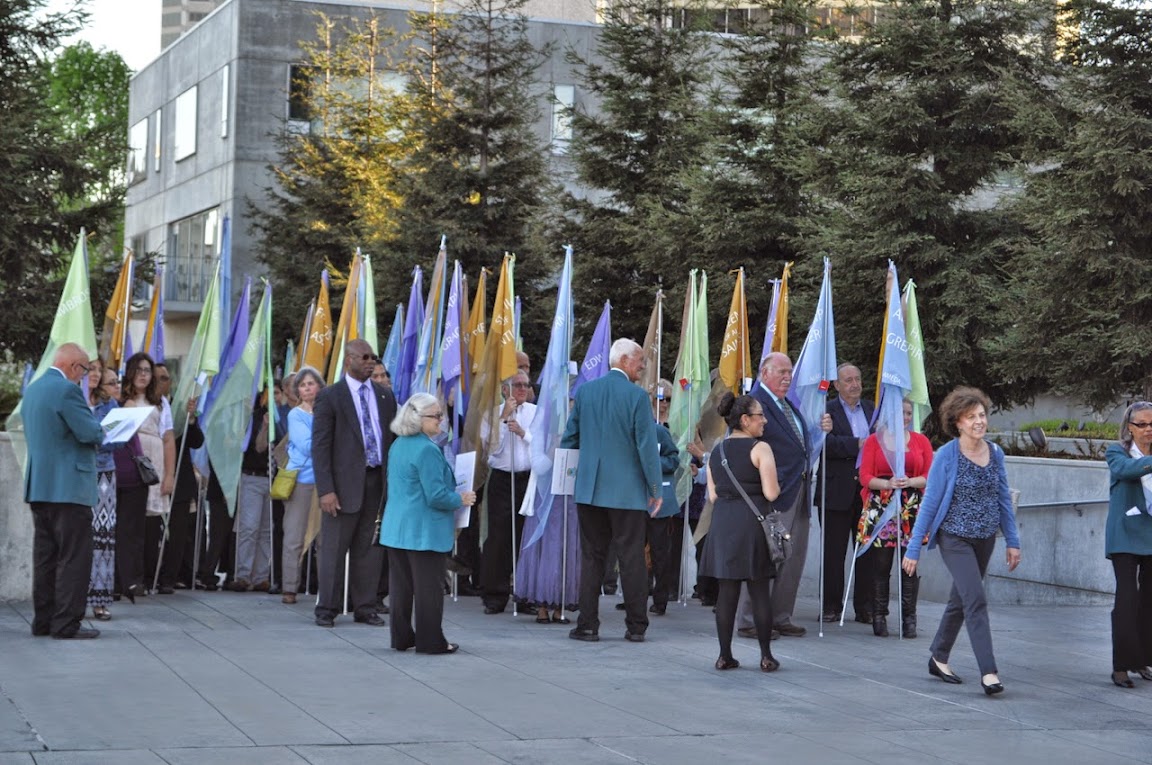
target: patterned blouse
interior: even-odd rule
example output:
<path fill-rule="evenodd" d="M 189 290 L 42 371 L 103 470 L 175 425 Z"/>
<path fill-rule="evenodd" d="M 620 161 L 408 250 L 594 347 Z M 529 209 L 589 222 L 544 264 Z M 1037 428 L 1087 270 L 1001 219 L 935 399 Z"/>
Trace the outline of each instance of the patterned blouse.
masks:
<path fill-rule="evenodd" d="M 955 487 L 950 507 L 941 525 L 942 529 L 953 535 L 973 539 L 985 539 L 994 536 L 1000 524 L 999 491 L 999 478 L 995 461 L 990 459 L 986 466 L 978 466 L 961 453 L 959 461 Z"/>

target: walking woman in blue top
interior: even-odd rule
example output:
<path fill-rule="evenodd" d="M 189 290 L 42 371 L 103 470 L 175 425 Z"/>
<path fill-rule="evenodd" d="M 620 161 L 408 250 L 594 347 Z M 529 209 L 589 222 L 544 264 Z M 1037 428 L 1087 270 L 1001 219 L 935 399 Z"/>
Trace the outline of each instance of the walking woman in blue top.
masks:
<path fill-rule="evenodd" d="M 1116 581 L 1114 608 L 1112 612 L 1113 684 L 1123 688 L 1135 687 L 1128 672 L 1136 672 L 1145 680 L 1152 680 L 1152 544 L 1152 459 L 1152 402 L 1135 402 L 1127 408 L 1120 426 L 1119 442 L 1108 447 L 1106 457 L 1110 473 L 1110 501 L 1106 525 L 1105 554 L 1112 564 Z"/>
<path fill-rule="evenodd" d="M 945 432 L 956 437 L 939 449 L 932 463 L 921 505 L 902 566 L 907 575 L 914 576 L 922 546 L 939 547 L 942 558 L 954 579 L 950 597 L 931 647 L 929 673 L 947 683 L 958 684 L 963 680 L 948 667 L 950 654 L 961 627 L 965 625 L 982 676 L 981 685 L 988 696 L 1003 692 L 994 657 L 983 580 L 995 543 L 998 528 L 1005 536 L 1007 569 L 1014 570 L 1020 562 L 1020 543 L 1010 498 L 1002 449 L 984 438 L 990 401 L 978 388 L 958 387 L 945 397 L 939 415 Z"/>

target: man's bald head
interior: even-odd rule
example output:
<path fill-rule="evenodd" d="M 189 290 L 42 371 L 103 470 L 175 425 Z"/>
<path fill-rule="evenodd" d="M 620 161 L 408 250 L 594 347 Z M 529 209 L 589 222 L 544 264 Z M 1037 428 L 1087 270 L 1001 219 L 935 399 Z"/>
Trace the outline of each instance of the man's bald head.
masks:
<path fill-rule="evenodd" d="M 89 366 L 89 355 L 79 344 L 69 342 L 62 345 L 55 352 L 53 366 L 60 370 L 71 382 L 78 383 L 81 378 L 87 374 Z"/>
<path fill-rule="evenodd" d="M 357 380 L 362 382 L 369 379 L 376 361 L 376 356 L 369 343 L 362 339 L 355 339 L 345 344 L 345 354 L 344 363 L 347 374 Z"/>

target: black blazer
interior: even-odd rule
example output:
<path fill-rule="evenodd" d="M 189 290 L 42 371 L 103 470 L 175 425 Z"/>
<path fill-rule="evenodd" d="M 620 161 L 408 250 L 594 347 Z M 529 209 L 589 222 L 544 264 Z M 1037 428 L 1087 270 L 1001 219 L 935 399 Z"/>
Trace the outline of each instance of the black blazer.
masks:
<path fill-rule="evenodd" d="M 760 382 L 753 387 L 751 395 L 761 403 L 766 419 L 762 440 L 769 444 L 773 452 L 781 494 L 774 504 L 782 512 L 791 508 L 799 493 L 808 491 L 808 472 L 810 463 L 807 446 L 807 429 L 802 416 L 789 402 L 785 401 L 785 405 L 790 407 L 799 422 L 804 441 L 798 441 L 794 430 L 773 398 Z"/>
<path fill-rule="evenodd" d="M 833 427 L 826 437 L 825 445 L 827 477 L 824 489 L 827 499 L 826 510 L 847 512 L 856 508 L 860 495 L 856 464 L 860 449 L 858 440 L 853 434 L 847 415 L 838 396 L 827 403 L 826 411 L 832 417 Z M 869 399 L 861 398 L 861 406 L 867 419 L 870 424 L 875 406 Z M 816 502 L 819 506 L 821 499 L 820 484 L 817 483 Z"/>
<path fill-rule="evenodd" d="M 316 488 L 319 496 L 335 492 L 339 500 L 342 513 L 355 513 L 361 510 L 367 466 L 361 429 L 350 389 L 342 376 L 340 381 L 322 390 L 315 403 L 313 414 L 312 454 Z M 380 420 L 382 466 L 387 466 L 389 449 L 394 437 L 389 427 L 396 414 L 397 406 L 392 392 L 372 382 Z M 381 507 L 386 500 L 387 489 L 385 481 Z M 368 508 L 373 513 L 380 512 L 378 508 Z"/>

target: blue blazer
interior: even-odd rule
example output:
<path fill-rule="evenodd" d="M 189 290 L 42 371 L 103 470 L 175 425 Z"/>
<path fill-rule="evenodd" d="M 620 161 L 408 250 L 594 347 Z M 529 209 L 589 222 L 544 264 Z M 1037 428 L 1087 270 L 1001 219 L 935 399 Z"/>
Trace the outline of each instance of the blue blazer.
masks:
<path fill-rule="evenodd" d="M 656 432 L 659 448 L 659 458 L 662 477 L 662 493 L 663 501 L 659 512 L 655 518 L 666 518 L 676 516 L 679 512 L 679 505 L 677 501 L 675 489 L 675 473 L 679 466 L 679 451 L 669 429 L 661 424 L 657 423 Z"/>
<path fill-rule="evenodd" d="M 442 451 L 423 432 L 412 436 L 396 437 L 389 448 L 387 474 L 387 501 L 382 521 L 380 543 L 386 546 L 405 550 L 451 552 L 455 536 L 454 511 L 462 505 L 461 496 L 455 491 L 455 476 Z"/>
<path fill-rule="evenodd" d="M 1110 472 L 1110 488 L 1109 509 L 1106 523 L 1105 552 L 1107 559 L 1116 553 L 1127 553 L 1137 555 L 1152 555 L 1152 516 L 1148 515 L 1141 479 L 1145 475 L 1152 473 L 1152 457 L 1133 458 L 1123 446 L 1117 443 L 1109 446 L 1106 451 L 1106 459 Z M 1126 515 L 1133 506 L 1140 511 L 1138 515 Z"/>
<path fill-rule="evenodd" d="M 96 453 L 104 438 L 103 429 L 86 402 L 78 384 L 70 382 L 57 368 L 51 368 L 25 390 L 21 410 L 28 451 L 28 458 L 25 474 L 25 502 L 60 503 L 94 506 L 98 503 Z"/>
<path fill-rule="evenodd" d="M 950 508 L 956 480 L 960 455 L 959 439 L 954 439 L 940 448 L 933 460 L 917 517 L 905 556 L 918 561 L 921 548 L 926 537 L 929 550 L 936 546 L 937 533 Z M 1000 513 L 1000 526 L 1007 548 L 1020 549 L 1020 541 L 1011 502 L 1002 449 L 996 443 L 988 442 L 991 462 L 997 467 Z"/>
<path fill-rule="evenodd" d="M 774 505 L 783 512 L 792 508 L 801 491 L 808 493 L 810 460 L 807 445 L 808 438 L 807 427 L 800 413 L 785 399 L 785 406 L 790 406 L 800 425 L 803 442 L 798 441 L 794 430 L 772 396 L 760 382 L 753 386 L 751 395 L 761 403 L 766 422 L 761 439 L 772 448 L 780 487 L 780 495 Z M 804 517 L 807 517 L 807 509 L 803 509 Z"/>
<path fill-rule="evenodd" d="M 602 377 L 583 385 L 578 389 L 560 447 L 581 450 L 575 480 L 576 503 L 607 508 L 647 510 L 649 499 L 661 496 L 662 479 L 656 430 L 648 395 L 615 367 Z"/>

